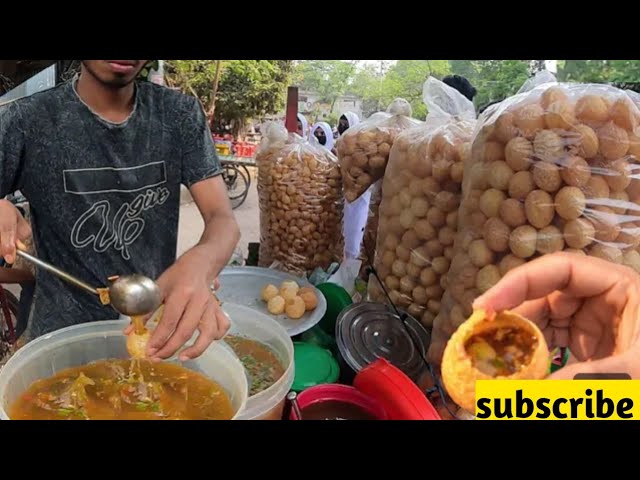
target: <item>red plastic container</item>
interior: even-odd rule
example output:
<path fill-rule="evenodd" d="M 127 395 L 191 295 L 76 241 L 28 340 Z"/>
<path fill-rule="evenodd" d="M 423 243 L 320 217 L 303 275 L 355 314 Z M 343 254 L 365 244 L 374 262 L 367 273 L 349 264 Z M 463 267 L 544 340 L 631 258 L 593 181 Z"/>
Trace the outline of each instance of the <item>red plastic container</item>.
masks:
<path fill-rule="evenodd" d="M 297 397 L 298 406 L 303 410 L 313 404 L 330 401 L 335 401 L 352 404 L 367 412 L 371 416 L 378 420 L 389 420 L 385 410 L 378 402 L 350 386 L 335 384 L 323 384 L 308 389 L 300 393 Z M 297 416 L 291 411 L 290 420 L 298 420 Z"/>
<path fill-rule="evenodd" d="M 385 360 L 381 358 L 361 370 L 355 378 L 354 387 L 335 384 L 325 384 L 312 387 L 300 393 L 297 397 L 297 403 L 301 410 L 313 404 L 325 401 L 338 401 L 352 404 L 363 409 L 379 420 L 442 420 L 437 411 L 422 391 L 400 370 Z M 292 411 L 290 420 L 298 420 Z"/>

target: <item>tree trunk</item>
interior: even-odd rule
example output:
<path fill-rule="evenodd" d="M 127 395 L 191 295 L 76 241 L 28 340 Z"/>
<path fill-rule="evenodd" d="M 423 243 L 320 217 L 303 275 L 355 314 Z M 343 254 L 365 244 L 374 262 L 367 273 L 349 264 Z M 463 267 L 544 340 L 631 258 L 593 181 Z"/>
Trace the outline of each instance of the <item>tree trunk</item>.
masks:
<path fill-rule="evenodd" d="M 216 69 L 213 82 L 213 87 L 211 104 L 208 112 L 208 116 L 211 128 L 213 129 L 214 123 L 215 106 L 218 87 L 221 69 L 221 60 L 216 60 Z"/>

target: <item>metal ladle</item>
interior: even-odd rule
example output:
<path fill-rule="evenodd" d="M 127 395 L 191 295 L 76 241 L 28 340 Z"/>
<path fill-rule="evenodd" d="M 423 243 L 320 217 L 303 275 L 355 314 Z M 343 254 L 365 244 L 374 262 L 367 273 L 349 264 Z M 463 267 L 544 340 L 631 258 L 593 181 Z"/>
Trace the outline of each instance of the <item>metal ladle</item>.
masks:
<path fill-rule="evenodd" d="M 134 274 L 114 278 L 108 288 L 109 302 L 117 312 L 130 317 L 144 315 L 154 312 L 161 304 L 161 293 L 159 287 L 152 279 L 140 274 Z M 47 263 L 24 251 L 23 246 L 18 246 L 17 255 L 39 267 L 88 292 L 101 297 L 99 289 L 91 286 L 71 275 Z"/>

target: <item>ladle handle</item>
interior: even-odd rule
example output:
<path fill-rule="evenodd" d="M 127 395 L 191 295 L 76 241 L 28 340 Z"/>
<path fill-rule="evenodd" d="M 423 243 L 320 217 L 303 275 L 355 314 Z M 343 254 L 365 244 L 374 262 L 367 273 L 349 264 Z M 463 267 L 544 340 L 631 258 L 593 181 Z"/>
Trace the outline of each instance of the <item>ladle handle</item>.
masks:
<path fill-rule="evenodd" d="M 82 289 L 93 294 L 98 295 L 97 289 L 89 285 L 67 273 L 35 257 L 24 251 L 20 247 L 17 250 L 17 255 L 39 267 Z"/>

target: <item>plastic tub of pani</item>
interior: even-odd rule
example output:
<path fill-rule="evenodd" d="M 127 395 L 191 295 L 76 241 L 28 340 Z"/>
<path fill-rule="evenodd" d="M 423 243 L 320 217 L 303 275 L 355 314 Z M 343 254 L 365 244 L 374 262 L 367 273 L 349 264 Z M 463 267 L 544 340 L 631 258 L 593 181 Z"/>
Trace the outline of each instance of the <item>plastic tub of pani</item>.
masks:
<path fill-rule="evenodd" d="M 10 420 L 7 412 L 13 402 L 37 380 L 48 378 L 67 368 L 77 367 L 101 360 L 130 358 L 126 348 L 126 338 L 123 334 L 123 329 L 130 323 L 125 320 L 110 320 L 85 323 L 61 329 L 38 338 L 18 350 L 0 371 L 0 420 Z M 234 413 L 233 419 L 237 419 L 245 408 L 248 396 L 248 386 L 243 365 L 237 357 L 225 345 L 215 342 L 200 357 L 186 362 L 180 362 L 175 358 L 167 360 L 202 374 L 219 384 L 229 397 Z"/>
<path fill-rule="evenodd" d="M 285 397 L 290 390 L 294 379 L 294 347 L 288 332 L 275 320 L 267 315 L 245 306 L 225 302 L 222 307 L 230 319 L 231 325 L 228 335 L 235 335 L 259 342 L 269 348 L 281 363 L 285 370 L 281 378 L 270 387 L 248 398 L 246 408 L 238 415 L 237 420 L 281 420 L 286 401 Z"/>

